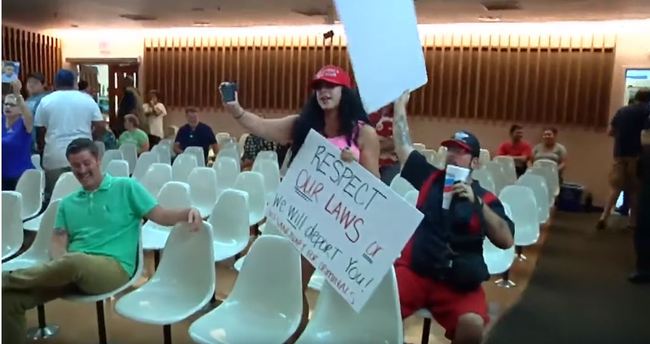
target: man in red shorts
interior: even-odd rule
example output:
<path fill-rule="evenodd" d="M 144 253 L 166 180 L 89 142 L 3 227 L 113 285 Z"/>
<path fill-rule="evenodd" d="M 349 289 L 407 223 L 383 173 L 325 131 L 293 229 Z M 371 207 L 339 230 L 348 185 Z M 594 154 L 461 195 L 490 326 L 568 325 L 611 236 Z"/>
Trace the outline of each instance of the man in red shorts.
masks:
<path fill-rule="evenodd" d="M 486 298 L 480 283 L 490 278 L 482 254 L 483 241 L 486 235 L 497 247 L 505 249 L 513 245 L 514 225 L 506 216 L 502 205 L 495 195 L 480 187 L 477 182 L 455 184 L 453 188 L 453 199 L 448 210 L 442 208 L 443 191 L 445 172 L 429 164 L 424 157 L 412 147 L 406 116 L 406 105 L 409 96 L 407 92 L 395 103 L 393 136 L 397 155 L 403 166 L 401 175 L 420 191 L 416 207 L 424 213 L 425 217 L 403 250 L 395 265 L 401 306 L 402 318 L 406 318 L 419 309 L 426 308 L 431 312 L 435 320 L 445 328 L 447 337 L 454 343 L 478 343 L 482 341 L 484 328 L 488 320 Z M 478 166 L 480 144 L 474 135 L 466 131 L 459 131 L 449 140 L 441 143 L 448 148 L 447 164 L 472 169 Z"/>

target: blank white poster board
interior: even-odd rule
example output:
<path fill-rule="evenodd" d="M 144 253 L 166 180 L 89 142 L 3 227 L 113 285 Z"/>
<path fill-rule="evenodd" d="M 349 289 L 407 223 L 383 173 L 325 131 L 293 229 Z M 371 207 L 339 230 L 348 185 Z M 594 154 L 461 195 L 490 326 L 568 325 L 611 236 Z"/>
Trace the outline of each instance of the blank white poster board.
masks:
<path fill-rule="evenodd" d="M 427 75 L 424 56 L 418 32 L 415 8 L 412 0 L 334 0 L 337 10 L 344 27 L 347 39 L 347 47 L 351 60 L 356 80 L 365 109 L 369 114 L 395 100 L 406 90 L 412 91 L 427 83 Z"/>

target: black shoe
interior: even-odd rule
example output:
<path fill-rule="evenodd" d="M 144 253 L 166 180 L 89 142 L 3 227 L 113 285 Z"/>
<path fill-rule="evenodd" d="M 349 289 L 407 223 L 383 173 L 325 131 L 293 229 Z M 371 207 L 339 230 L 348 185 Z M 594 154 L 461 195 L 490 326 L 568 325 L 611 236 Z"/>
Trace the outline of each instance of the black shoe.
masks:
<path fill-rule="evenodd" d="M 596 229 L 599 230 L 604 230 L 606 227 L 606 221 L 602 219 L 601 219 L 597 222 Z"/>
<path fill-rule="evenodd" d="M 626 209 L 621 207 L 615 209 L 615 212 L 622 216 L 628 216 L 629 210 L 630 209 Z"/>
<path fill-rule="evenodd" d="M 642 272 L 636 271 L 631 274 L 628 277 L 629 282 L 636 284 L 646 284 L 650 283 L 650 272 Z"/>

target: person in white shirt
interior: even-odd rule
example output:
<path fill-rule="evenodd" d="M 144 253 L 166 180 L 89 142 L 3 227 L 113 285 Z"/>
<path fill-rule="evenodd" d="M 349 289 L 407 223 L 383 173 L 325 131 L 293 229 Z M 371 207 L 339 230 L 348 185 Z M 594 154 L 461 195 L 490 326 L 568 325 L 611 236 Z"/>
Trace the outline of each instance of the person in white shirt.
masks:
<path fill-rule="evenodd" d="M 149 101 L 143 104 L 143 112 L 147 119 L 149 128 L 149 141 L 152 146 L 158 143 L 165 136 L 164 133 L 163 117 L 167 115 L 166 109 L 163 103 L 159 102 L 157 90 L 150 90 L 148 94 L 149 96 Z"/>
<path fill-rule="evenodd" d="M 61 69 L 57 73 L 54 80 L 56 91 L 42 98 L 36 113 L 35 125 L 37 132 L 38 149 L 42 156 L 42 163 L 46 179 L 44 198 L 48 202 L 55 184 L 61 174 L 71 169 L 65 155 L 66 148 L 74 139 L 83 138 L 92 139 L 92 126 L 103 124 L 103 118 L 99 108 L 92 98 L 76 89 L 76 76 L 71 70 Z"/>

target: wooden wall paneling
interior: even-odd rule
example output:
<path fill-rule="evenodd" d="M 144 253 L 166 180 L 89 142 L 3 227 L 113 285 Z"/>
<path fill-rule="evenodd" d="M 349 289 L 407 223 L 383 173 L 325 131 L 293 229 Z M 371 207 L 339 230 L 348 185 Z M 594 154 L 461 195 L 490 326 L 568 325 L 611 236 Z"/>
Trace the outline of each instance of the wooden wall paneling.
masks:
<path fill-rule="evenodd" d="M 280 39 L 282 39 L 282 46 L 283 48 L 285 37 L 283 36 L 275 37 L 274 56 L 273 71 L 272 78 L 275 83 L 274 86 L 271 82 L 268 86 L 269 88 L 273 87 L 273 97 L 271 105 L 271 109 L 278 109 L 278 93 L 281 92 L 281 86 L 283 83 L 282 77 L 279 73 L 279 67 L 281 63 L 283 63 L 280 59 Z"/>
<path fill-rule="evenodd" d="M 549 91 L 552 86 L 551 81 L 552 61 L 554 57 L 552 50 L 551 43 L 551 37 L 549 34 L 548 39 L 548 44 L 545 49 L 545 57 L 541 61 L 543 68 L 543 85 L 542 89 L 543 91 L 543 95 L 540 99 L 539 107 L 536 111 L 537 116 L 534 121 L 539 122 L 543 121 L 550 108 L 549 105 L 552 100 L 552 92 Z"/>
<path fill-rule="evenodd" d="M 172 95 L 173 100 L 173 104 L 177 106 L 183 106 L 181 99 L 181 92 L 182 86 L 179 68 L 181 64 L 182 58 L 182 51 L 180 45 L 180 41 L 175 38 L 171 38 L 171 49 L 172 55 L 171 68 L 172 82 L 170 86 L 170 91 Z"/>
<path fill-rule="evenodd" d="M 259 93 L 256 87 L 256 68 L 257 70 L 256 57 L 257 51 L 255 44 L 256 37 L 254 35 L 251 39 L 251 43 L 249 47 L 248 42 L 248 37 L 244 46 L 249 54 L 246 59 L 242 59 L 244 66 L 248 66 L 249 68 L 243 67 L 241 73 L 244 74 L 248 74 L 247 83 L 247 92 L 250 96 L 248 101 L 253 109 L 258 109 L 259 105 L 258 96 L 259 98 Z"/>
<path fill-rule="evenodd" d="M 419 108 L 417 114 L 418 114 L 422 115 L 426 113 L 425 103 L 427 87 L 428 85 L 428 81 L 427 84 L 426 84 L 418 90 L 419 104 Z M 426 65 L 426 58 L 428 50 L 430 46 L 429 40 L 429 36 L 428 35 L 424 37 L 423 41 L 424 43 L 422 49 L 423 47 L 423 55 L 425 59 L 425 67 L 427 75 L 428 75 L 428 69 Z M 429 78 L 429 76 L 426 77 Z"/>
<path fill-rule="evenodd" d="M 466 118 L 470 117 L 471 105 L 471 101 L 475 87 L 475 85 L 472 81 L 474 73 L 476 72 L 474 66 L 474 52 L 473 43 L 474 35 L 469 33 L 467 36 L 468 41 L 467 45 L 463 42 L 462 48 L 465 52 L 463 63 L 463 77 L 462 81 L 463 87 L 463 93 L 461 94 L 459 111 L 462 118 Z"/>
<path fill-rule="evenodd" d="M 519 110 L 520 97 L 519 96 L 520 85 L 521 59 L 522 43 L 521 39 L 521 35 L 517 34 L 517 41 L 515 51 L 516 51 L 513 64 L 514 68 L 513 73 L 513 80 L 512 101 L 506 103 L 508 107 L 509 113 L 508 120 L 513 121 L 517 119 L 522 117 L 522 113 Z"/>
<path fill-rule="evenodd" d="M 512 34 L 508 34 L 507 39 L 507 46 L 505 50 L 505 63 L 503 66 L 505 71 L 504 76 L 503 87 L 499 88 L 502 90 L 501 94 L 498 98 L 498 105 L 502 118 L 506 121 L 510 121 L 514 120 L 511 115 L 513 106 L 510 101 L 511 91 L 511 73 L 513 65 L 511 64 L 514 48 L 513 50 Z"/>
<path fill-rule="evenodd" d="M 499 34 L 497 37 L 497 42 L 496 53 L 493 66 L 494 66 L 495 75 L 494 82 L 492 89 L 493 95 L 490 100 L 491 104 L 490 109 L 490 116 L 494 119 L 503 119 L 503 114 L 499 108 L 498 101 L 501 94 L 502 88 L 502 58 L 504 54 L 501 44 L 502 37 Z"/>
<path fill-rule="evenodd" d="M 230 48 L 233 48 L 235 59 L 235 73 L 234 77 L 238 82 L 243 79 L 242 76 L 244 76 L 240 73 L 241 53 L 241 49 L 240 38 L 238 35 L 235 40 L 234 45 Z M 248 92 L 241 92 L 243 93 L 247 93 L 245 97 L 249 97 L 246 99 L 250 99 L 250 94 L 248 94 Z M 246 87 L 243 83 L 241 88 Z"/>
<path fill-rule="evenodd" d="M 287 101 L 288 106 L 285 108 L 294 109 L 294 94 L 294 81 L 293 83 L 294 76 L 297 71 L 295 70 L 296 64 L 296 47 L 297 43 L 294 35 L 291 36 L 289 47 L 288 45 L 289 54 L 287 63 L 288 67 L 285 74 L 285 80 L 288 80 L 286 89 L 285 87 L 285 92 L 283 92 Z"/>
<path fill-rule="evenodd" d="M 489 118 L 489 109 L 491 93 L 493 88 L 492 86 L 493 70 L 494 67 L 493 62 L 494 51 L 493 50 L 493 35 L 489 33 L 488 38 L 487 46 L 482 46 L 481 49 L 483 52 L 482 58 L 483 62 L 484 77 L 482 76 L 483 81 L 481 85 L 484 90 L 481 94 L 481 103 L 478 118 L 481 119 L 485 119 Z"/>
<path fill-rule="evenodd" d="M 582 99 L 583 99 L 582 95 L 585 88 L 587 88 L 589 84 L 585 82 L 583 76 L 584 60 L 590 58 L 590 53 L 593 48 L 593 33 L 589 49 L 585 47 L 584 36 L 581 35 L 580 42 L 580 56 L 578 60 L 577 73 L 577 85 L 575 88 L 575 98 L 571 108 L 568 120 L 571 124 L 579 124 L 577 120 L 578 116 L 578 111 L 584 110 Z"/>
<path fill-rule="evenodd" d="M 266 111 L 270 110 L 271 106 L 270 97 L 271 99 L 270 88 L 270 80 L 272 76 L 271 69 L 271 63 L 273 56 L 271 53 L 271 38 L 267 36 L 263 38 L 262 45 L 262 53 L 260 61 L 261 69 L 261 74 L 263 79 L 259 80 L 264 82 L 260 84 L 264 93 L 264 98 L 263 107 Z"/>
<path fill-rule="evenodd" d="M 293 94 L 294 101 L 292 104 L 292 108 L 296 109 L 300 108 L 300 104 L 299 104 L 301 97 L 302 92 L 300 90 L 302 84 L 301 80 L 303 76 L 303 59 L 304 39 L 300 36 L 297 54 L 297 72 L 295 76 L 295 88 Z"/>
<path fill-rule="evenodd" d="M 455 100 L 452 101 L 453 110 L 452 112 L 456 118 L 461 117 L 461 112 L 460 105 L 462 93 L 464 92 L 463 73 L 463 66 L 465 62 L 464 57 L 463 35 L 461 34 L 459 38 L 460 40 L 458 48 L 454 48 L 457 52 L 455 60 L 456 60 L 456 71 L 457 75 L 455 79 L 456 86 L 455 89 Z M 452 41 L 453 44 L 453 38 Z"/>
<path fill-rule="evenodd" d="M 482 75 L 482 67 L 484 62 L 483 45 L 483 34 L 479 33 L 478 40 L 478 44 L 476 47 L 472 46 L 472 49 L 476 52 L 472 53 L 476 56 L 476 70 L 473 76 L 473 83 L 475 87 L 475 92 L 471 99 L 471 103 L 469 106 L 468 117 L 471 117 L 475 119 L 478 118 L 479 112 L 479 101 L 482 97 L 482 90 L 481 86 L 484 81 L 481 77 Z"/>
<path fill-rule="evenodd" d="M 444 35 L 442 38 L 442 44 L 440 48 L 440 59 L 438 71 L 439 76 L 438 81 L 438 87 L 436 88 L 436 92 L 438 95 L 438 102 L 437 107 L 436 116 L 445 116 L 443 104 L 444 77 L 445 71 L 445 52 L 446 48 L 445 46 Z"/>
<path fill-rule="evenodd" d="M 55 58 L 52 47 L 53 47 L 53 38 L 51 37 L 47 37 L 47 44 L 48 48 L 47 51 L 48 67 L 47 67 L 49 75 L 53 75 L 56 73 L 56 69 L 54 68 L 55 62 Z"/>
<path fill-rule="evenodd" d="M 434 99 L 436 84 L 435 86 L 436 78 L 436 67 L 437 63 L 436 59 L 437 55 L 437 35 L 434 33 L 432 37 L 431 44 L 428 54 L 429 63 L 428 64 L 428 70 L 429 76 L 427 86 L 427 95 L 426 97 L 428 102 L 427 111 L 425 115 L 432 116 L 436 116 L 435 108 L 436 102 Z"/>
<path fill-rule="evenodd" d="M 204 109 L 206 107 L 205 100 L 205 94 L 209 91 L 204 82 L 205 67 L 203 63 L 204 57 L 204 40 L 203 36 L 200 36 L 193 38 L 193 58 L 192 62 L 193 82 L 193 86 L 195 98 L 194 100 L 200 108 Z"/>

